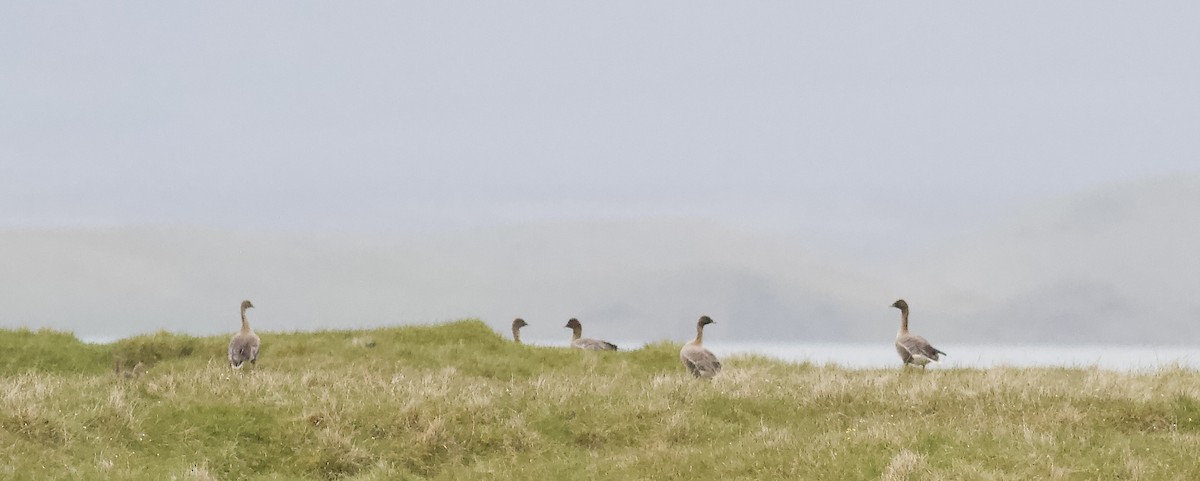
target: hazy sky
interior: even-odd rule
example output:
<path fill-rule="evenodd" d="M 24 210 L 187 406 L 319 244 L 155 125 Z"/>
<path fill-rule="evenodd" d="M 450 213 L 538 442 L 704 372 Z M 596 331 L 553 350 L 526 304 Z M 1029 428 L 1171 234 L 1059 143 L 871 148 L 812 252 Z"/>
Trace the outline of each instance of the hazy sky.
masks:
<path fill-rule="evenodd" d="M 648 340 L 686 336 L 700 313 L 720 318 L 728 338 L 889 340 L 895 328 L 894 298 L 908 297 L 930 337 L 972 341 L 1169 342 L 1197 333 L 1194 204 L 1200 193 L 1200 5 L 1193 2 L 94 2 L 0 2 L 0 272 L 0 326 L 51 326 L 97 337 L 167 329 L 198 333 L 227 332 L 242 298 L 255 300 L 258 326 L 271 330 L 377 325 L 479 316 L 500 330 L 518 314 L 532 320 L 530 338 L 558 339 L 567 316 L 588 319 L 590 332 Z M 1135 339 L 1124 336 L 1127 319 L 1160 326 Z"/>
<path fill-rule="evenodd" d="M 412 231 L 579 218 L 690 218 L 807 234 L 817 241 L 879 247 L 877 239 L 903 223 L 918 226 L 903 238 L 936 235 L 1029 200 L 1131 179 L 1200 171 L 1200 6 L 1193 2 L 334 2 L 3 2 L 0 9 L 0 227 L 155 224 L 298 230 Z"/>

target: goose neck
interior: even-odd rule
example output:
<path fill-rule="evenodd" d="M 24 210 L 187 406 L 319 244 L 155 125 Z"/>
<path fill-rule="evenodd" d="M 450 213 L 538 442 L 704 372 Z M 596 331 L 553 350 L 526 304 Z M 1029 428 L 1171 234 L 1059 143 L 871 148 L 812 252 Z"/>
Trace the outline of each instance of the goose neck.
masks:
<path fill-rule="evenodd" d="M 249 332 L 250 328 L 247 317 L 246 313 L 246 309 L 244 306 L 241 310 L 241 323 L 242 321 L 241 330 L 243 332 Z"/>

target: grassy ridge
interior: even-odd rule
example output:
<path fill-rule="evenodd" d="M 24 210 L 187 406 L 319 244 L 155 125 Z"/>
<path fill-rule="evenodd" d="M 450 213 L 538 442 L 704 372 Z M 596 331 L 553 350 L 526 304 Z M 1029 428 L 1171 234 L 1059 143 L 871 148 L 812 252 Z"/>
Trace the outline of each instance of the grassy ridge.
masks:
<path fill-rule="evenodd" d="M 201 338 L 160 333 L 103 345 L 80 344 L 70 334 L 0 330 L 0 479 L 226 480 L 253 479 L 827 479 L 1199 479 L 1200 373 L 1179 369 L 1141 375 L 1082 369 L 853 370 L 781 363 L 759 357 L 728 358 L 725 372 L 709 383 L 691 379 L 677 363 L 678 344 L 660 342 L 632 352 L 594 353 L 511 344 L 476 320 L 435 326 L 306 333 L 261 333 L 265 347 L 258 370 L 231 373 L 224 361 L 225 337 Z M 112 373 L 112 361 L 152 363 L 146 375 L 130 380 Z"/>

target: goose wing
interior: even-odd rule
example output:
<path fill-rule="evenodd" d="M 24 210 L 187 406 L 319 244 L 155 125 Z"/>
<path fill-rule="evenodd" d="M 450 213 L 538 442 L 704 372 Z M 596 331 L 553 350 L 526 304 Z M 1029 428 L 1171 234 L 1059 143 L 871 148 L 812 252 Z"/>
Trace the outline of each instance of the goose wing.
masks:
<path fill-rule="evenodd" d="M 228 352 L 229 362 L 236 367 L 247 361 L 256 361 L 259 342 L 257 336 L 253 334 L 248 334 L 240 333 L 232 337 L 230 342 Z"/>
<path fill-rule="evenodd" d="M 905 362 L 911 362 L 913 356 L 920 355 L 934 361 L 939 361 L 939 355 L 945 355 L 945 353 L 935 348 L 922 336 L 903 336 L 897 339 L 897 345 L 898 351 L 903 350 L 900 355 L 905 358 Z"/>
<path fill-rule="evenodd" d="M 582 338 L 573 342 L 574 347 L 586 350 L 600 350 L 617 351 L 618 349 L 616 345 L 602 340 L 587 338 Z"/>
<path fill-rule="evenodd" d="M 236 362 L 235 358 L 237 354 L 237 336 L 234 336 L 231 340 L 228 347 L 228 360 L 232 363 Z"/>
<path fill-rule="evenodd" d="M 260 345 L 260 341 L 257 335 L 253 335 L 249 348 L 249 359 L 252 364 L 256 363 L 259 351 Z"/>
<path fill-rule="evenodd" d="M 718 373 L 721 369 L 722 365 L 715 355 L 710 351 L 701 347 L 690 346 L 686 346 L 681 350 L 680 357 L 682 362 L 691 374 L 697 377 L 710 377 Z"/>
<path fill-rule="evenodd" d="M 231 339 L 228 349 L 228 358 L 231 363 L 235 365 L 239 365 L 246 360 L 245 351 L 245 342 L 242 336 L 238 334 Z"/>
<path fill-rule="evenodd" d="M 898 338 L 895 345 L 896 349 L 902 360 L 903 364 L 908 364 L 913 361 L 913 357 L 909 349 L 902 344 Z"/>

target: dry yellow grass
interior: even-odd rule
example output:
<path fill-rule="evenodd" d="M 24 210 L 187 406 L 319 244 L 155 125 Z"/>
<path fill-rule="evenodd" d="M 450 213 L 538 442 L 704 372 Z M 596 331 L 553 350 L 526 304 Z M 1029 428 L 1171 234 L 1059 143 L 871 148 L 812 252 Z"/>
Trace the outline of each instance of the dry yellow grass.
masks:
<path fill-rule="evenodd" d="M 222 360 L 223 340 L 160 335 L 119 342 L 108 355 L 158 356 L 145 376 L 127 380 L 108 369 L 74 371 L 49 368 L 11 369 L 0 378 L 0 476 L 4 479 L 139 479 L 218 480 L 257 479 L 812 479 L 947 480 L 1103 479 L 1200 480 L 1195 454 L 1200 448 L 1200 374 L 1180 368 L 1139 375 L 1089 369 L 855 370 L 780 363 L 757 357 L 730 358 L 720 377 L 698 382 L 677 365 L 678 344 L 661 343 L 633 352 L 597 353 L 513 345 L 474 321 L 441 326 L 352 332 L 263 335 L 265 350 L 258 369 L 233 373 Z M 375 341 L 370 349 L 352 340 L 366 337 Z"/>

